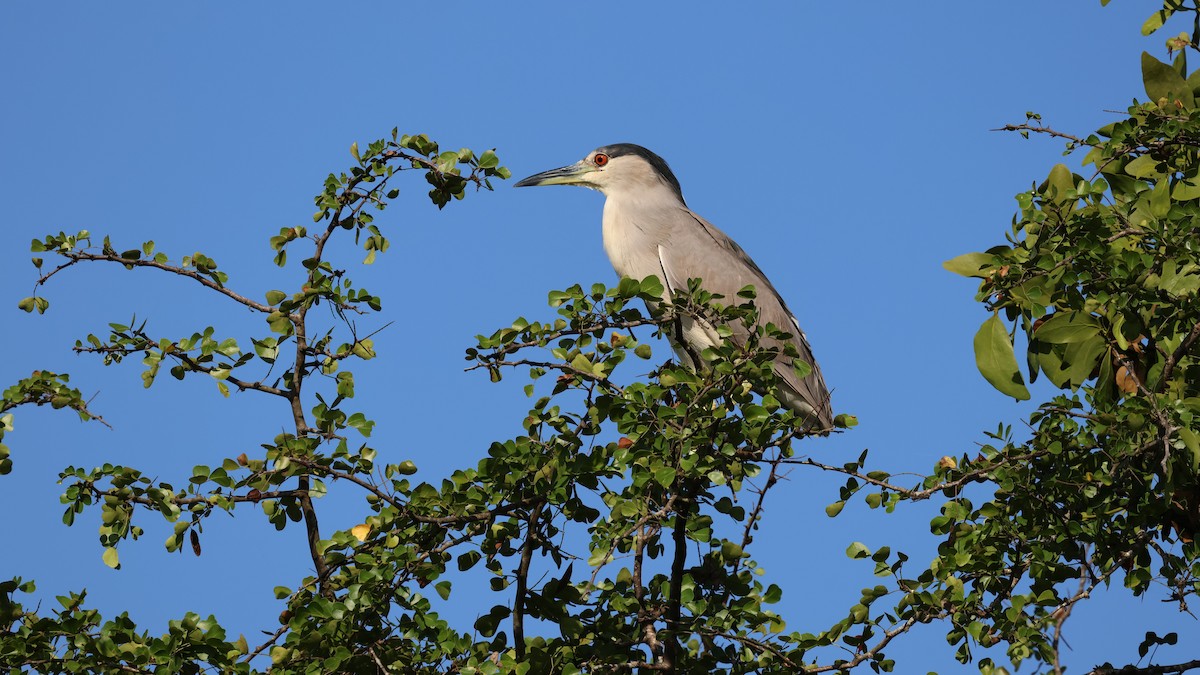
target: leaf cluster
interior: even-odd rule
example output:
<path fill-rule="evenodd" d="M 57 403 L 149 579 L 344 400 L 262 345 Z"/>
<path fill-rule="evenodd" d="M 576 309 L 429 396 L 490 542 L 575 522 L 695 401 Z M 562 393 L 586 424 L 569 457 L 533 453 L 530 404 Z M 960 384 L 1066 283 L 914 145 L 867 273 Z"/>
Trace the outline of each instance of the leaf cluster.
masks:
<path fill-rule="evenodd" d="M 1118 582 L 1139 596 L 1160 588 L 1183 612 L 1200 589 L 1200 552 L 1195 541 L 1200 527 L 1200 364 L 1193 348 L 1200 333 L 1200 256 L 1195 235 L 1200 208 L 1200 75 L 1188 70 L 1185 50 L 1167 64 L 1142 54 L 1146 101 L 1134 101 L 1123 118 L 1081 138 L 1044 127 L 1032 112 L 1024 124 L 1006 128 L 1069 138 L 1068 152 L 1083 150 L 1087 176 L 1057 164 L 1045 179 L 1017 196 L 1018 211 L 1004 245 L 946 261 L 947 270 L 980 279 L 977 299 L 991 311 L 974 342 L 980 372 L 1000 391 L 1021 400 L 1031 396 L 1026 384 L 1044 376 L 1052 394 L 1031 418 L 1032 437 L 1019 443 L 1003 428 L 979 458 L 956 461 L 950 476 L 985 469 L 995 492 L 980 505 L 959 496 L 933 525 L 935 533 L 948 535 L 942 551 L 967 593 L 954 621 L 963 628 L 952 636 L 986 646 L 1002 640 L 1015 664 L 1028 657 L 1057 667 L 1061 628 L 1074 604 L 1090 596 L 1093 589 Z M 1176 51 L 1192 47 L 1186 35 L 1167 42 Z M 1019 335 L 1026 345 L 1023 360 L 1015 353 Z"/>

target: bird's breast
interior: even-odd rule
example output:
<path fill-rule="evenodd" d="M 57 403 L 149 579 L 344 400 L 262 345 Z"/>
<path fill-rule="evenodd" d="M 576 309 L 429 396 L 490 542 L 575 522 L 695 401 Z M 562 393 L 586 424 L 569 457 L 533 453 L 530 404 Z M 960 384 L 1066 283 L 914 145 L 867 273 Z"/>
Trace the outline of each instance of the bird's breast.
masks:
<path fill-rule="evenodd" d="M 618 275 L 639 280 L 651 275 L 657 276 L 665 283 L 657 249 L 664 239 L 663 234 L 646 214 L 610 197 L 605 203 L 602 221 L 603 244 L 607 255 Z"/>

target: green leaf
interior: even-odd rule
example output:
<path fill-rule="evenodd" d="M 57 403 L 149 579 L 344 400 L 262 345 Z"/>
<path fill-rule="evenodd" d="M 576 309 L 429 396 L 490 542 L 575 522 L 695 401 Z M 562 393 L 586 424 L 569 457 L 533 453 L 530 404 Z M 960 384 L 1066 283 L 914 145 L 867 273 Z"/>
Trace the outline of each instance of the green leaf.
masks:
<path fill-rule="evenodd" d="M 469 551 L 457 557 L 457 563 L 459 571 L 466 571 L 470 569 L 482 558 L 481 554 L 477 551 Z"/>
<path fill-rule="evenodd" d="M 266 293 L 266 300 L 268 305 L 276 305 L 283 301 L 287 296 L 287 294 L 278 290 L 271 290 Z"/>
<path fill-rule="evenodd" d="M 586 373 L 591 373 L 593 368 L 593 364 L 584 354 L 580 353 L 572 360 L 570 365 L 577 370 Z"/>
<path fill-rule="evenodd" d="M 235 338 L 227 338 L 218 344 L 216 351 L 226 356 L 232 357 L 240 354 L 240 350 Z"/>
<path fill-rule="evenodd" d="M 1192 453 L 1192 463 L 1193 471 L 1200 467 L 1200 435 L 1189 428 L 1179 428 L 1177 433 L 1187 449 Z"/>
<path fill-rule="evenodd" d="M 619 282 L 616 290 L 618 298 L 632 298 L 637 297 L 640 292 L 640 285 L 638 281 L 627 277 L 622 277 Z"/>
<path fill-rule="evenodd" d="M 510 610 L 506 606 L 500 605 L 495 605 L 488 614 L 482 616 L 475 622 L 474 627 L 485 637 L 490 637 L 495 633 L 498 626 L 501 621 L 509 616 Z"/>
<path fill-rule="evenodd" d="M 109 567 L 115 569 L 119 569 L 119 558 L 117 549 L 113 547 L 106 547 L 102 555 L 102 561 Z"/>
<path fill-rule="evenodd" d="M 1149 202 L 1151 214 L 1156 218 L 1164 218 L 1169 214 L 1171 202 L 1170 199 L 1170 178 L 1164 177 L 1159 179 L 1150 194 L 1150 198 Z"/>
<path fill-rule="evenodd" d="M 662 298 L 665 293 L 665 289 L 661 281 L 656 276 L 652 275 L 640 281 L 641 297 L 655 299 Z"/>
<path fill-rule="evenodd" d="M 1074 176 L 1068 167 L 1061 163 L 1053 166 L 1042 189 L 1054 202 L 1059 204 L 1076 202 L 1076 197 L 1070 195 L 1075 186 Z"/>
<path fill-rule="evenodd" d="M 1031 351 L 1040 369 L 1047 377 L 1053 385 L 1060 388 L 1066 386 L 1068 381 L 1067 375 L 1063 369 L 1062 357 L 1060 353 L 1061 349 L 1040 341 L 1033 341 L 1031 345 Z"/>
<path fill-rule="evenodd" d="M 359 431 L 365 437 L 370 437 L 376 422 L 366 419 L 362 412 L 356 412 L 349 417 L 344 424 Z"/>
<path fill-rule="evenodd" d="M 845 505 L 846 501 L 838 501 L 827 506 L 825 509 L 827 516 L 832 518 L 837 516 L 843 509 Z"/>
<path fill-rule="evenodd" d="M 1019 400 L 1028 400 L 1030 396 L 1017 366 L 1012 343 L 998 315 L 994 315 L 982 324 L 974 339 L 974 345 L 977 367 L 986 380 L 1001 392 Z"/>
<path fill-rule="evenodd" d="M 1126 173 L 1137 178 L 1147 179 L 1156 178 L 1164 175 L 1159 166 L 1159 161 L 1150 155 L 1146 154 L 1138 157 L 1127 164 L 1124 169 Z"/>
<path fill-rule="evenodd" d="M 1175 10 L 1166 7 L 1153 13 L 1143 24 L 1141 28 L 1141 35 L 1148 36 L 1163 26 L 1167 19 L 1171 17 Z"/>
<path fill-rule="evenodd" d="M 870 549 L 860 542 L 853 542 L 846 550 L 846 555 L 852 559 L 859 559 L 867 557 L 870 555 Z"/>
<path fill-rule="evenodd" d="M 276 338 L 268 337 L 261 341 L 257 340 L 252 340 L 256 354 L 266 362 L 271 363 L 277 358 L 279 350 L 278 346 L 278 342 Z"/>
<path fill-rule="evenodd" d="M 941 263 L 945 269 L 953 273 L 968 277 L 987 278 L 986 270 L 995 265 L 996 257 L 987 253 L 967 253 Z"/>
<path fill-rule="evenodd" d="M 1035 336 L 1037 340 L 1052 344 L 1069 344 L 1087 341 L 1098 334 L 1100 330 L 1100 324 L 1098 319 L 1090 313 L 1065 311 L 1055 313 L 1036 329 Z"/>
<path fill-rule="evenodd" d="M 272 331 L 280 334 L 289 335 L 292 331 L 292 324 L 289 318 L 285 313 L 276 311 L 267 316 L 266 319 Z"/>
<path fill-rule="evenodd" d="M 1193 95 L 1182 76 L 1173 68 L 1169 65 L 1159 61 L 1147 52 L 1143 52 L 1141 56 L 1143 80 L 1146 92 L 1151 102 L 1157 102 L 1164 98 L 1169 103 L 1177 100 L 1186 108 L 1194 107 L 1195 103 Z"/>
<path fill-rule="evenodd" d="M 566 292 L 554 290 L 548 293 L 548 304 L 552 307 L 559 307 L 570 299 L 570 294 Z"/>
<path fill-rule="evenodd" d="M 793 372 L 798 380 L 803 380 L 809 376 L 812 372 L 812 366 L 807 362 L 800 359 L 794 359 L 792 363 Z"/>
<path fill-rule="evenodd" d="M 1171 189 L 1171 198 L 1177 201 L 1188 201 L 1200 198 L 1200 179 L 1195 176 L 1179 179 Z"/>
<path fill-rule="evenodd" d="M 1173 258 L 1164 262 L 1158 284 L 1159 289 L 1175 297 L 1182 297 L 1196 293 L 1200 288 L 1200 267 L 1190 261 L 1180 267 Z"/>
<path fill-rule="evenodd" d="M 1104 340 L 1097 334 L 1092 339 L 1082 342 L 1069 345 L 1063 355 L 1063 366 L 1067 380 L 1072 386 L 1078 386 L 1087 381 L 1095 370 L 1099 360 L 1108 351 Z"/>
<path fill-rule="evenodd" d="M 363 338 L 354 344 L 352 348 L 352 353 L 361 359 L 368 360 L 375 358 L 376 354 L 373 348 L 373 341 L 369 338 Z"/>

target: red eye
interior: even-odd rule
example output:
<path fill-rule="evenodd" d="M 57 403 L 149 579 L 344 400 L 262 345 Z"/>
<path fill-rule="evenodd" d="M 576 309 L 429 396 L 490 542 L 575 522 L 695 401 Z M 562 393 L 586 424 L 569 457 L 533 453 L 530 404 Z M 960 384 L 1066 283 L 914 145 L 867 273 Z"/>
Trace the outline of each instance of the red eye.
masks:
<path fill-rule="evenodd" d="M 603 167 L 608 163 L 609 159 L 608 155 L 602 153 L 598 153 L 593 157 L 593 162 L 599 167 Z"/>

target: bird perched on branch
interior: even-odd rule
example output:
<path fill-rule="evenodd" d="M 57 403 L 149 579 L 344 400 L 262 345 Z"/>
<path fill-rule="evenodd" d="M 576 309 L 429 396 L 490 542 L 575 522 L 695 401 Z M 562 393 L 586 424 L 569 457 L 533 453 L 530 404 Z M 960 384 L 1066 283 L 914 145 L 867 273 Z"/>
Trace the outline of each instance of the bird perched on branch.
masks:
<path fill-rule="evenodd" d="M 804 418 L 806 427 L 828 430 L 833 424 L 829 392 L 803 332 L 777 291 L 756 264 L 730 237 L 687 207 L 677 178 L 663 159 L 640 145 L 622 143 L 599 147 L 577 163 L 533 175 L 516 183 L 516 187 L 546 185 L 579 185 L 600 191 L 606 196 L 602 221 L 604 247 L 618 275 L 639 280 L 654 274 L 665 285 L 664 301 L 669 303 L 672 291 L 687 288 L 688 279 L 701 279 L 701 286 L 708 292 L 724 296 L 726 303 L 734 300 L 741 289 L 750 284 L 757 290 L 756 304 L 761 325 L 769 323 L 792 335 L 791 340 L 801 360 L 811 365 L 811 373 L 800 379 L 778 341 L 764 340 L 764 345 L 781 348 L 774 367 L 780 384 L 779 401 Z M 684 345 L 673 339 L 676 354 L 698 368 L 696 354 L 721 342 L 713 326 L 684 316 L 679 333 Z M 735 340 L 744 340 L 748 332 L 742 324 L 730 325 Z"/>

